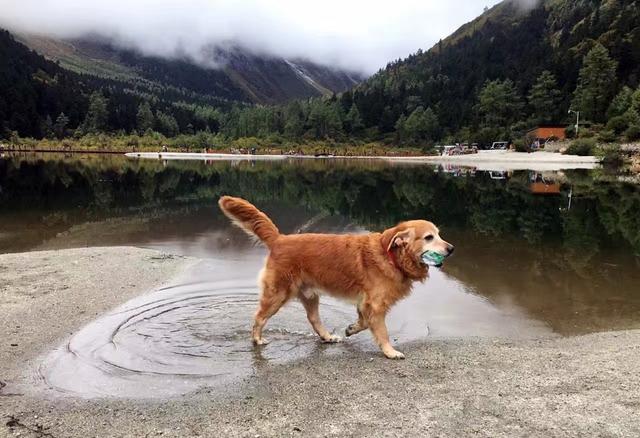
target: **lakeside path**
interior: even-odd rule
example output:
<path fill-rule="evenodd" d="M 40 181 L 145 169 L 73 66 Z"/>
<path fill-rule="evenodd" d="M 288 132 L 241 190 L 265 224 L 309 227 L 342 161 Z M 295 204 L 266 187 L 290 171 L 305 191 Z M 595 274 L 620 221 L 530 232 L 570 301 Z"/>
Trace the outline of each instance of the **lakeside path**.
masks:
<path fill-rule="evenodd" d="M 216 153 L 152 152 L 126 153 L 126 157 L 133 158 L 173 160 L 223 160 L 248 160 L 277 161 L 299 159 L 372 160 L 380 160 L 393 163 L 412 164 L 433 164 L 454 165 L 466 167 L 474 167 L 480 170 L 517 170 L 524 169 L 544 171 L 549 170 L 574 169 L 592 169 L 600 166 L 600 159 L 593 156 L 564 155 L 559 153 L 547 152 L 542 151 L 530 153 L 503 151 L 482 151 L 476 154 L 452 156 L 325 156 L 317 157 L 310 155 L 261 155 Z"/>
<path fill-rule="evenodd" d="M 91 399 L 46 396 L 35 391 L 14 390 L 34 383 L 38 357 L 56 347 L 85 324 L 128 299 L 165 283 L 197 260 L 129 247 L 89 248 L 0 255 L 0 437 L 22 437 L 261 436 L 640 436 L 640 330 L 602 333 L 576 337 L 529 340 L 489 339 L 432 339 L 403 346 L 406 361 L 390 361 L 379 355 L 353 348 L 340 355 L 315 355 L 284 365 L 257 362 L 253 376 L 223 388 L 198 390 L 194 393 L 165 400 Z"/>

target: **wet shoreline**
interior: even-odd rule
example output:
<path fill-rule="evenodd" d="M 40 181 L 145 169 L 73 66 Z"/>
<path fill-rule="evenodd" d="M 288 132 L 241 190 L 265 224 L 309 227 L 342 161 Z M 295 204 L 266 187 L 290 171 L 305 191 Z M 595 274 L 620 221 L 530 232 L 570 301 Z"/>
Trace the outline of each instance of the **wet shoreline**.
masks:
<path fill-rule="evenodd" d="M 194 259 L 127 247 L 113 248 L 89 248 L 0 255 L 2 330 L 3 346 L 0 355 L 1 407 L 0 437 L 20 432 L 22 436 L 141 436 L 145 435 L 186 436 L 221 434 L 226 436 L 321 435 L 349 436 L 367 434 L 382 435 L 441 434 L 471 435 L 475 431 L 488 435 L 597 435 L 632 436 L 640 433 L 640 421 L 635 414 L 640 403 L 640 330 L 630 330 L 564 338 L 520 339 L 455 338 L 414 341 L 405 345 L 406 362 L 387 361 L 374 351 L 353 347 L 327 354 L 333 346 L 321 346 L 301 360 L 285 363 L 272 363 L 268 359 L 255 362 L 253 372 L 237 382 L 219 387 L 204 387 L 182 396 L 148 400 L 102 398 L 89 400 L 72 396 L 61 398 L 16 391 L 17 386 L 33 384 L 34 361 L 111 308 L 163 284 L 194 263 Z"/>
<path fill-rule="evenodd" d="M 455 165 L 466 167 L 475 167 L 479 170 L 493 170 L 497 171 L 518 170 L 528 170 L 547 171 L 573 169 L 594 169 L 599 167 L 601 159 L 594 156 L 580 156 L 540 151 L 533 153 L 529 153 L 506 151 L 483 151 L 475 154 L 451 156 L 430 155 L 416 156 L 343 156 L 283 155 L 210 153 L 169 152 L 133 152 L 124 154 L 128 159 L 218 161 L 276 161 L 299 160 L 353 160 L 378 161 L 399 164 L 436 164 Z"/>

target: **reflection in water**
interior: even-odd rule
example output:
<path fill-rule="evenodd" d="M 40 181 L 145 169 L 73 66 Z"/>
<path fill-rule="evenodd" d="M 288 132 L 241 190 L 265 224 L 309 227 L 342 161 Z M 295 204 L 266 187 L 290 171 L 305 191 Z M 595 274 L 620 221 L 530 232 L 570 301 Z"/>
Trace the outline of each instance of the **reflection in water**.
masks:
<path fill-rule="evenodd" d="M 102 245 L 136 245 L 213 259 L 209 275 L 194 275 L 195 286 L 180 286 L 157 294 L 185 294 L 202 290 L 207 300 L 154 318 L 156 326 L 143 318 L 117 339 L 135 347 L 143 333 L 159 337 L 170 324 L 179 330 L 171 342 L 186 338 L 189 343 L 211 332 L 203 345 L 213 349 L 216 321 L 227 321 L 220 333 L 242 346 L 243 335 L 231 335 L 250 326 L 255 279 L 265 249 L 253 247 L 245 235 L 231 227 L 216 207 L 217 196 L 228 194 L 245 197 L 264 209 L 284 232 L 360 232 L 383 229 L 407 218 L 426 218 L 435 221 L 458 250 L 453 258 L 393 311 L 390 332 L 403 342 L 424 337 L 429 326 L 429 336 L 537 336 L 552 331 L 563 335 L 640 326 L 640 188 L 599 170 L 536 173 L 527 171 L 485 172 L 463 169 L 395 165 L 372 161 L 313 160 L 273 162 L 162 162 L 126 160 L 119 157 L 69 158 L 33 156 L 0 160 L 0 252 Z M 337 303 L 325 308 L 329 324 L 340 329 L 353 315 Z M 282 342 L 293 349 L 290 358 L 309 353 L 308 348 L 317 349 L 315 340 L 301 337 L 290 345 L 288 332 Z M 306 322 L 295 311 L 280 320 L 282 330 L 310 332 Z M 149 354 L 174 350 L 175 345 L 150 340 Z M 122 369 L 151 358 L 131 357 L 119 363 Z M 224 294 L 235 312 L 223 313 L 218 305 Z M 234 285 L 221 286 L 226 272 L 233 272 Z M 197 319 L 207 314 L 218 316 L 210 321 Z M 214 263 L 231 263 L 224 270 Z M 96 355 L 110 351 L 99 346 Z M 182 360 L 196 360 L 188 356 L 180 355 Z"/>

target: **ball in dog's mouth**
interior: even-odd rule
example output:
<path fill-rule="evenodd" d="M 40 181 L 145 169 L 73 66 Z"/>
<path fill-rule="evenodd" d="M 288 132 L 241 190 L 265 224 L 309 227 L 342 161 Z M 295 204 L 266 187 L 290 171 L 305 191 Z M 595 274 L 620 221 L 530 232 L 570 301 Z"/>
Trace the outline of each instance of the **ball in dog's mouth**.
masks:
<path fill-rule="evenodd" d="M 442 266 L 446 256 L 434 251 L 429 250 L 424 252 L 421 256 L 421 260 L 424 264 L 429 266 L 440 267 Z"/>

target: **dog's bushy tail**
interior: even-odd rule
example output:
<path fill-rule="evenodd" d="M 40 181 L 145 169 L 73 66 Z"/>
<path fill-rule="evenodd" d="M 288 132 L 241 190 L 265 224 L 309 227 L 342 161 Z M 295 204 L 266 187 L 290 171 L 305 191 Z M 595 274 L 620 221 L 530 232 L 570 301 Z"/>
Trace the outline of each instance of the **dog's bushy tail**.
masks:
<path fill-rule="evenodd" d="M 266 214 L 262 212 L 246 200 L 229 196 L 222 196 L 219 201 L 219 205 L 224 214 L 231 219 L 234 224 L 238 226 L 250 235 L 256 237 L 263 242 L 269 249 L 280 234 L 279 230 Z"/>

